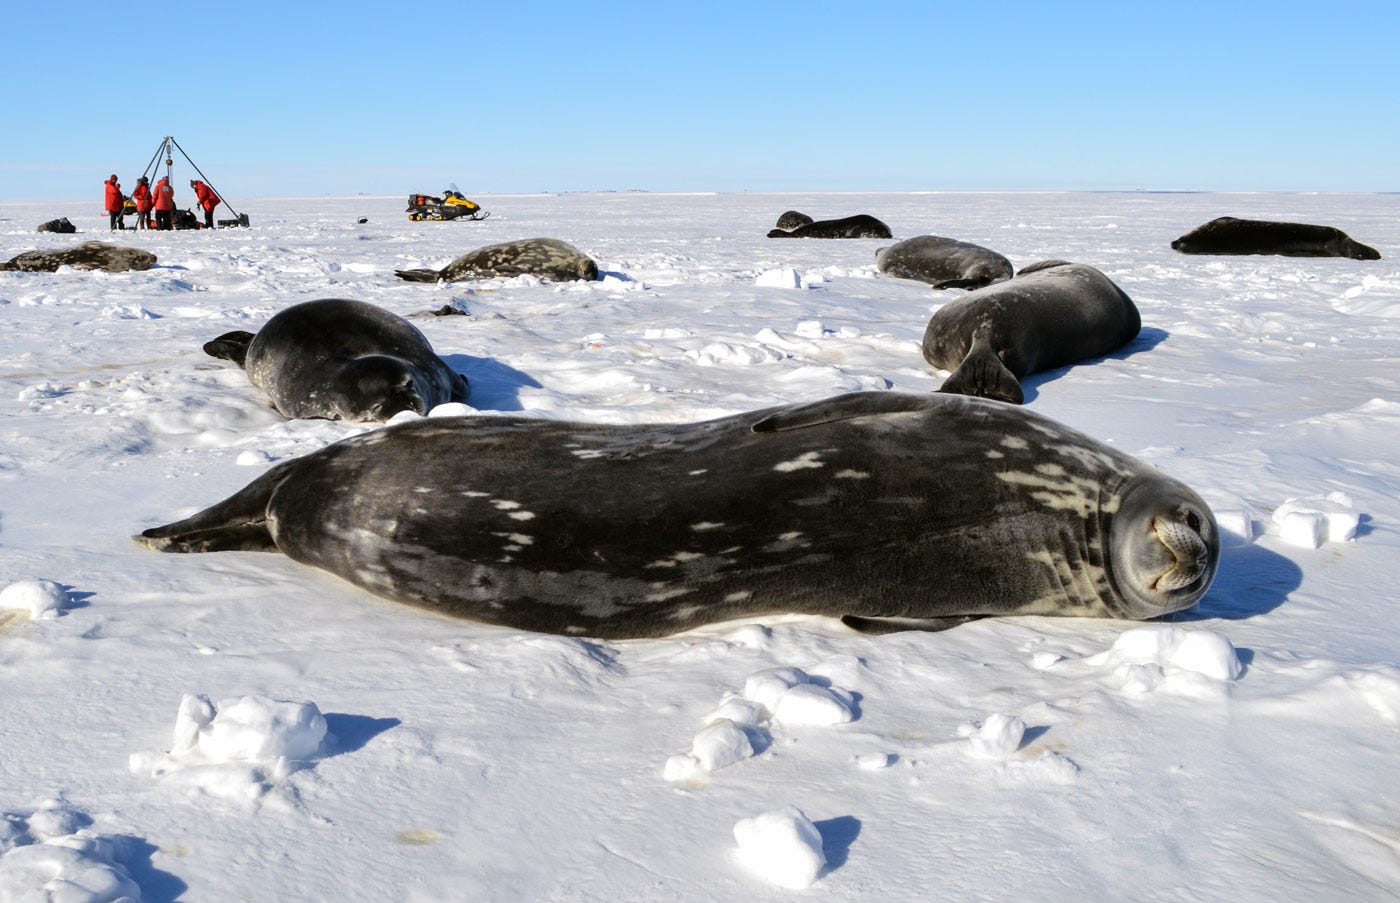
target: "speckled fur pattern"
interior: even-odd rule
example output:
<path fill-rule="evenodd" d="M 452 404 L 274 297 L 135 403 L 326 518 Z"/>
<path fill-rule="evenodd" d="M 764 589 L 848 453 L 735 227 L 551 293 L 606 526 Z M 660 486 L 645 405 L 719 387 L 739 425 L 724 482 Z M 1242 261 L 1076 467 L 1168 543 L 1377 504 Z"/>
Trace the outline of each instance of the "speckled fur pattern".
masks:
<path fill-rule="evenodd" d="M 569 243 L 554 238 L 534 238 L 501 243 L 479 248 L 460 257 L 440 270 L 421 269 L 396 271 L 397 276 L 408 281 L 427 282 L 445 281 L 451 282 L 475 279 L 529 275 L 553 281 L 592 281 L 598 279 L 598 268 L 596 262 Z"/>
<path fill-rule="evenodd" d="M 615 638 L 665 635 L 710 622 L 789 612 L 849 618 L 848 623 L 938 628 L 975 617 L 1022 614 L 1145 618 L 1190 607 L 1206 590 L 1215 571 L 1218 543 L 1209 509 L 1190 489 L 1127 455 L 1025 409 L 963 396 L 865 392 L 689 424 L 618 427 L 514 417 L 426 419 L 372 431 L 276 466 L 236 495 L 188 519 L 142 532 L 139 543 L 167 552 L 280 551 L 382 596 L 449 615 L 542 632 Z"/>
<path fill-rule="evenodd" d="M 282 415 L 291 418 L 318 418 L 357 421 L 382 421 L 405 409 L 424 414 L 439 404 L 467 400 L 467 382 L 436 355 L 426 337 L 405 319 L 369 303 L 343 299 L 321 299 L 294 305 L 275 314 L 255 335 L 244 332 L 228 333 L 206 344 L 203 349 L 212 356 L 234 361 L 245 368 L 250 382 L 265 392 Z"/>
<path fill-rule="evenodd" d="M 102 270 L 114 273 L 148 270 L 157 260 L 156 254 L 142 249 L 103 242 L 89 241 L 69 248 L 31 251 L 22 253 L 4 263 L 0 263 L 0 270 L 27 272 L 54 272 L 62 266 L 69 266 L 82 270 Z"/>
<path fill-rule="evenodd" d="M 1140 313 L 1130 298 L 1102 272 L 1090 266 L 1059 261 L 1043 261 L 1023 268 L 1013 279 L 989 285 L 952 300 L 935 311 L 928 324 L 922 342 L 923 358 L 936 368 L 953 371 L 939 391 L 987 397 L 1019 405 L 1024 398 L 1019 379 L 1027 375 L 1110 353 L 1133 340 L 1141 329 Z"/>
<path fill-rule="evenodd" d="M 956 288 L 973 289 L 1012 278 L 1013 266 L 1005 256 L 981 246 L 941 236 L 923 235 L 904 240 L 876 251 L 877 269 L 889 276 L 926 282 L 937 289 Z"/>

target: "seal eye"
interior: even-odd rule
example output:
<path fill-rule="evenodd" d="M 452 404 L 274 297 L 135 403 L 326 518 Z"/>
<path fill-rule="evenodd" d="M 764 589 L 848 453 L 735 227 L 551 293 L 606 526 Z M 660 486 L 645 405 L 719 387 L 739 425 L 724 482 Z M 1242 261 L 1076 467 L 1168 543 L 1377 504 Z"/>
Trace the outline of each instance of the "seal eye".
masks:
<path fill-rule="evenodd" d="M 1201 520 L 1198 514 L 1194 511 L 1188 511 L 1185 518 L 1187 526 L 1193 531 L 1199 534 L 1201 531 Z"/>

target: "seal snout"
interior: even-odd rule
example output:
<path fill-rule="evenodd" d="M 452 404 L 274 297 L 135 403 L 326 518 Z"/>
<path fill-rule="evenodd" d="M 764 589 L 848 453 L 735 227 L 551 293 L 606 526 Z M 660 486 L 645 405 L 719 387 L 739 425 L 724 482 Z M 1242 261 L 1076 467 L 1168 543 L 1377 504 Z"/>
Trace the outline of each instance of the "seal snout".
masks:
<path fill-rule="evenodd" d="M 1195 511 L 1187 510 L 1175 519 L 1158 516 L 1152 519 L 1152 529 L 1157 538 L 1173 557 L 1174 561 L 1171 567 L 1156 578 L 1148 587 L 1159 592 L 1172 592 L 1190 586 L 1206 573 L 1210 565 L 1210 546 L 1202 536 L 1203 520 Z"/>

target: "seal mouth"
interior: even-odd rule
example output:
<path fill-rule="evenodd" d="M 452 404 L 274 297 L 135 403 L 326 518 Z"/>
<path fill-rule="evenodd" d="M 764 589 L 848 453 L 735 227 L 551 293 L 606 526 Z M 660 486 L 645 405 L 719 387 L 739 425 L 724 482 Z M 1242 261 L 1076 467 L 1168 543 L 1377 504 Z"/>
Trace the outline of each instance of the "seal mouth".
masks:
<path fill-rule="evenodd" d="M 1196 512 L 1187 510 L 1181 520 L 1171 520 L 1160 517 L 1153 517 L 1151 529 L 1158 540 L 1171 554 L 1174 560 L 1172 566 L 1148 584 L 1149 589 L 1163 593 L 1175 592 L 1191 586 L 1208 570 L 1211 558 L 1209 546 L 1201 534 L 1202 520 Z"/>

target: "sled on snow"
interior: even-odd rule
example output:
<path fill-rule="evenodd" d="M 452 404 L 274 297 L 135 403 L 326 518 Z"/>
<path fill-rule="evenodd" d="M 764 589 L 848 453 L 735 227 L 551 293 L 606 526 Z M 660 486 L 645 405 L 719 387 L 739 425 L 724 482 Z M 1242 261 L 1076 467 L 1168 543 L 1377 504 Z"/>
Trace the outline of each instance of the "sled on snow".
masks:
<path fill-rule="evenodd" d="M 407 211 L 410 220 L 416 221 L 429 220 L 483 220 L 489 216 L 479 205 L 463 196 L 458 190 L 446 190 L 441 197 L 414 193 L 409 195 Z"/>

